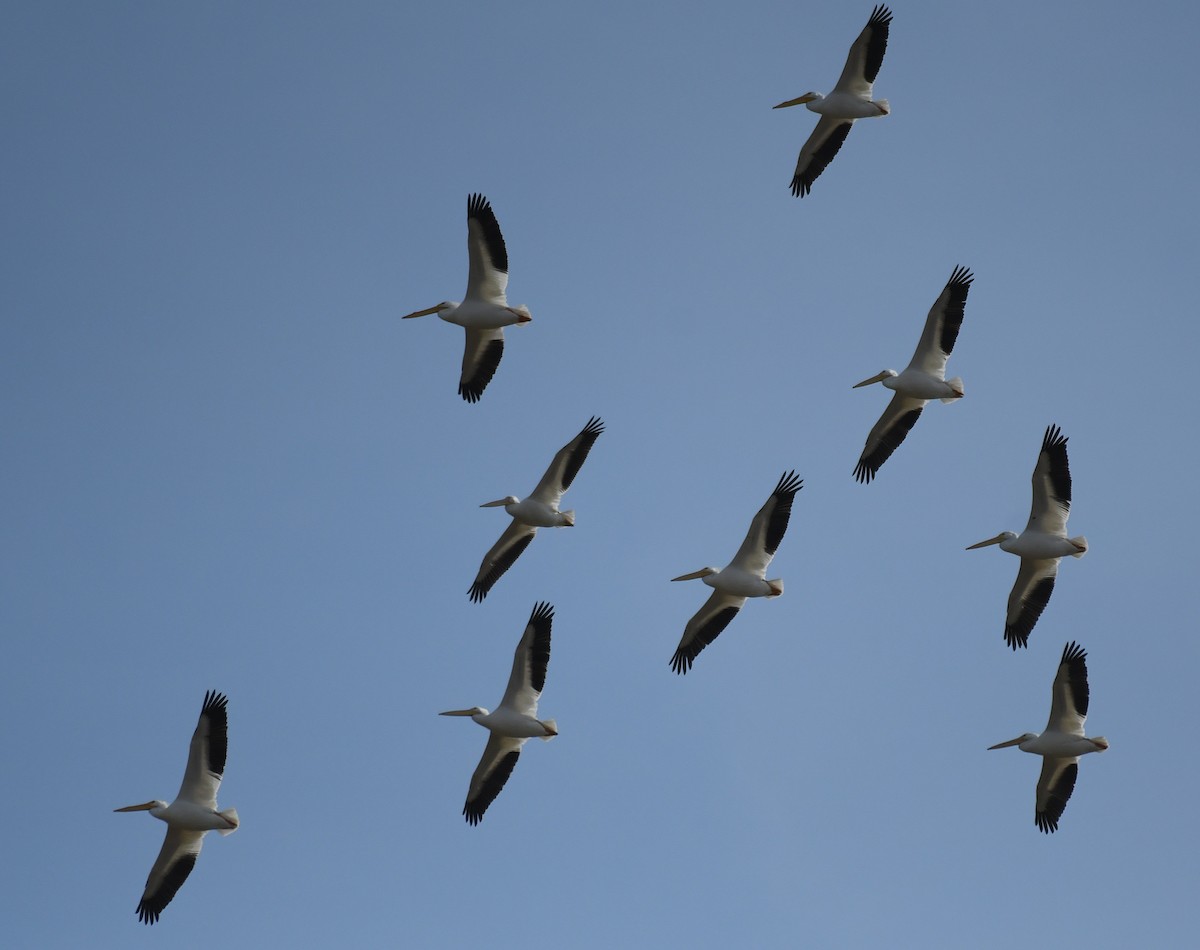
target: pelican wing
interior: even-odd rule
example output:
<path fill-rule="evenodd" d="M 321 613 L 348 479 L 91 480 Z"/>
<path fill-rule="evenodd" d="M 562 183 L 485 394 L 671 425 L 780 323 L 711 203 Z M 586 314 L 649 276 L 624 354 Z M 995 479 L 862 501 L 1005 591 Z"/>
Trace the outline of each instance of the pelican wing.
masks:
<path fill-rule="evenodd" d="M 1059 820 L 1073 791 L 1078 771 L 1078 757 L 1060 758 L 1045 756 L 1037 787 L 1035 822 L 1038 828 L 1044 833 L 1052 833 L 1057 830 Z"/>
<path fill-rule="evenodd" d="M 792 195 L 802 197 L 810 193 L 812 185 L 837 154 L 849 133 L 853 120 L 822 116 L 801 149 L 791 184 Z"/>
<path fill-rule="evenodd" d="M 928 314 L 923 332 L 909 367 L 944 379 L 946 363 L 956 341 L 963 320 L 965 305 L 973 277 L 970 269 L 957 266 Z"/>
<path fill-rule="evenodd" d="M 1027 647 L 1028 637 L 1048 602 L 1054 587 L 1058 566 L 1058 558 L 1046 559 L 1021 558 L 1018 574 L 1009 598 L 1004 637 L 1007 644 L 1015 651 L 1018 647 Z"/>
<path fill-rule="evenodd" d="M 557 505 L 562 496 L 572 483 L 598 437 L 604 430 L 604 424 L 599 418 L 593 416 L 579 433 L 556 453 L 549 467 L 531 494 L 532 498 L 548 504 Z"/>
<path fill-rule="evenodd" d="M 1072 485 L 1066 445 L 1068 440 L 1056 425 L 1047 426 L 1042 446 L 1032 477 L 1032 502 L 1030 518 L 1026 530 L 1033 529 L 1065 537 L 1067 520 L 1071 503 Z"/>
<path fill-rule="evenodd" d="M 472 776 L 463 812 L 468 823 L 474 826 L 481 821 L 487 809 L 503 788 L 512 772 L 519 757 L 521 748 L 526 740 L 522 738 L 513 738 L 490 733 L 484 752 L 478 765 Z"/>
<path fill-rule="evenodd" d="M 1083 737 L 1089 701 L 1089 690 L 1086 663 L 1086 651 L 1073 641 L 1065 645 L 1052 688 L 1052 701 L 1047 730 Z"/>
<path fill-rule="evenodd" d="M 881 416 L 870 431 L 858 463 L 854 471 L 854 477 L 860 483 L 869 483 L 876 475 L 879 469 L 902 443 L 916 422 L 924 408 L 926 400 L 910 397 L 896 392 Z"/>
<path fill-rule="evenodd" d="M 844 68 L 834 88 L 834 92 L 843 92 L 870 99 L 872 92 L 872 86 L 880 68 L 886 51 L 892 14 L 885 5 L 876 5 L 868 22 L 850 48 Z"/>
<path fill-rule="evenodd" d="M 502 358 L 504 347 L 503 329 L 485 329 L 467 328 L 464 354 L 458 392 L 461 397 L 470 403 L 478 402 L 495 373 Z"/>
<path fill-rule="evenodd" d="M 185 773 L 177 798 L 196 803 L 215 810 L 217 803 L 217 792 L 224 772 L 227 750 L 227 697 L 220 693 L 209 690 L 206 694 L 197 725 L 191 740 Z"/>
<path fill-rule="evenodd" d="M 552 625 L 554 614 L 554 607 L 543 601 L 535 605 L 515 652 L 512 671 L 500 706 L 536 718 L 538 700 L 544 685 L 550 654 Z"/>
<path fill-rule="evenodd" d="M 670 663 L 671 668 L 678 674 L 685 674 L 690 670 L 695 659 L 726 627 L 745 603 L 746 598 L 714 590 L 704 605 L 691 619 L 686 626 L 684 633 Z"/>
<path fill-rule="evenodd" d="M 533 539 L 538 528 L 525 524 L 514 519 L 487 553 L 482 562 L 476 578 L 469 590 L 469 597 L 472 602 L 482 602 L 498 579 L 508 570 Z"/>
<path fill-rule="evenodd" d="M 466 299 L 479 299 L 503 306 L 507 305 L 505 292 L 508 280 L 508 261 L 505 243 L 495 215 L 488 200 L 480 194 L 471 194 L 468 200 L 468 234 L 469 272 Z"/>
<path fill-rule="evenodd" d="M 147 880 L 144 892 L 137 908 L 138 919 L 148 925 L 157 922 L 161 913 L 170 902 L 189 875 L 201 850 L 204 832 L 180 829 L 169 825 L 164 842 Z"/>
<path fill-rule="evenodd" d="M 783 474 L 771 495 L 753 518 L 745 539 L 730 564 L 763 577 L 787 529 L 795 495 L 801 488 L 803 483 L 792 470 Z"/>

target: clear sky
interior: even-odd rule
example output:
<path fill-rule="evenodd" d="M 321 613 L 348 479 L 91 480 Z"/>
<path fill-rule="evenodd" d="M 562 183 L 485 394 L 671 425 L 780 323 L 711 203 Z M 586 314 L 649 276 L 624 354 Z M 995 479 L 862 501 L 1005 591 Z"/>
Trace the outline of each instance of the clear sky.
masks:
<path fill-rule="evenodd" d="M 0 804 L 5 820 L 0 942 L 9 947 L 577 947 L 1194 947 L 1197 884 L 1196 524 L 1197 193 L 1193 51 L 1200 20 L 1193 3 L 895 3 L 890 45 L 875 87 L 893 115 L 860 123 L 806 199 L 788 194 L 794 161 L 817 117 L 773 104 L 833 84 L 872 3 L 7 3 L 0 14 L 0 94 L 3 104 L 0 390 L 4 417 Z M 220 800 L 243 816 L 237 835 L 208 838 L 194 873 L 152 930 L 133 914 L 165 826 L 112 808 L 175 794 L 205 689 L 229 694 L 229 758 Z M 1067 563 L 1027 651 L 1012 654 L 1001 637 L 1016 558 L 966 545 L 1026 523 L 1031 469 L 1048 423 L 1067 433 L 1075 492 L 1070 527 L 1093 547 Z M 434 317 L 401 323 L 401 314 L 463 295 L 466 204 L 471 191 L 489 196 L 508 242 L 511 302 L 532 308 L 480 404 L 455 395 L 464 334 Z M 557 607 L 542 714 L 558 719 L 560 738 L 528 745 L 508 785 L 476 829 L 459 814 L 486 731 L 437 711 L 499 702 L 521 628 L 538 599 Z M 872 485 L 850 475 L 889 393 L 851 384 L 909 359 L 930 305 L 958 263 L 976 272 L 950 372 L 966 379 L 964 400 L 932 405 Z M 668 579 L 730 558 L 782 471 L 806 479 L 770 574 L 787 581 L 783 598 L 752 601 L 683 678 L 667 668 L 681 632 L 709 589 Z M 1058 656 L 1071 638 L 1089 650 L 1092 734 L 1110 738 L 1110 752 L 1086 757 L 1058 834 L 1033 826 L 1037 757 L 986 746 L 1044 726 Z M 578 526 L 542 532 L 481 606 L 466 598 L 479 561 L 509 520 L 481 502 L 531 490 L 553 455 L 595 413 L 608 424 L 566 499 Z"/>

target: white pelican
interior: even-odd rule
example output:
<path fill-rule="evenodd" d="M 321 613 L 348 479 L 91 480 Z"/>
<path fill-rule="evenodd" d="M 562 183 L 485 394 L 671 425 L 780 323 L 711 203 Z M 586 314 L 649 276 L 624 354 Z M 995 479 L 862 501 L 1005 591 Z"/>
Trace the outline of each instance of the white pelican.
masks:
<path fill-rule="evenodd" d="M 1026 647 L 1029 635 L 1048 602 L 1054 587 L 1059 560 L 1068 555 L 1079 558 L 1089 549 L 1086 537 L 1067 538 L 1066 525 L 1070 507 L 1072 486 L 1066 446 L 1068 440 L 1055 425 L 1047 427 L 1032 478 L 1032 503 L 1030 516 L 1025 529 L 1019 537 L 1010 531 L 1004 531 L 992 538 L 969 546 L 966 551 L 998 543 L 1004 551 L 1020 556 L 1021 561 L 1016 580 L 1009 598 L 1004 637 L 1010 648 Z"/>
<path fill-rule="evenodd" d="M 569 488 L 604 426 L 599 417 L 592 417 L 581 431 L 556 453 L 549 467 L 531 494 L 522 501 L 513 495 L 485 503 L 479 507 L 504 507 L 513 520 L 485 556 L 469 592 L 471 602 L 482 602 L 494 584 L 512 565 L 533 539 L 539 527 L 575 526 L 575 510 L 559 512 L 559 504 L 564 493 Z"/>
<path fill-rule="evenodd" d="M 496 371 L 504 349 L 503 327 L 512 325 L 523 326 L 532 320 L 528 307 L 508 307 L 505 293 L 508 281 L 508 261 L 505 243 L 490 203 L 481 194 L 471 194 L 468 201 L 468 229 L 469 273 L 465 298 L 462 302 L 444 301 L 433 307 L 407 314 L 403 320 L 435 313 L 443 320 L 465 328 L 466 343 L 458 392 L 469 403 L 477 402 Z"/>
<path fill-rule="evenodd" d="M 217 692 L 208 690 L 190 745 L 188 760 L 183 781 L 176 798 L 170 805 L 160 799 L 116 809 L 116 812 L 149 811 L 151 815 L 167 823 L 165 840 L 147 880 L 144 892 L 137 908 L 138 919 L 148 925 L 157 922 L 162 911 L 171 901 L 194 867 L 207 831 L 215 830 L 224 836 L 239 828 L 239 818 L 234 807 L 218 811 L 216 797 L 225 766 L 227 747 L 227 697 Z"/>
<path fill-rule="evenodd" d="M 868 22 L 851 47 L 843 70 L 832 92 L 827 97 L 818 92 L 808 92 L 797 98 L 783 102 L 772 108 L 778 109 L 802 104 L 822 117 L 801 149 L 791 185 L 792 194 L 800 198 L 809 193 L 812 185 L 840 150 L 854 122 L 858 119 L 888 115 L 891 107 L 886 99 L 872 100 L 872 86 L 880 67 L 886 50 L 892 13 L 885 5 L 876 5 Z"/>
<path fill-rule="evenodd" d="M 721 633 L 750 597 L 776 597 L 783 593 L 782 579 L 765 580 L 765 573 L 787 529 L 795 494 L 802 488 L 802 481 L 791 471 L 783 474 L 772 494 L 754 517 L 746 537 L 733 559 L 722 571 L 709 567 L 671 579 L 676 582 L 700 578 L 715 591 L 688 623 L 670 664 L 675 673 L 686 674 L 701 651 Z"/>
<path fill-rule="evenodd" d="M 959 333 L 973 276 L 969 269 L 957 266 L 928 314 L 922 335 L 910 363 L 901 374 L 888 368 L 851 388 L 858 388 L 879 382 L 896 393 L 868 436 L 854 473 L 857 482 L 869 483 L 876 475 L 879 469 L 906 437 L 929 400 L 936 398 L 950 403 L 964 395 L 962 378 L 945 379 L 946 364 Z"/>
<path fill-rule="evenodd" d="M 506 783 L 528 738 L 535 737 L 548 741 L 558 734 L 555 719 L 539 720 L 537 716 L 538 701 L 544 685 L 549 660 L 554 609 L 549 603 L 540 602 L 535 605 L 515 651 L 512 671 L 499 707 L 493 713 L 482 707 L 442 712 L 442 716 L 468 716 L 489 730 L 490 734 L 480 762 L 472 776 L 463 812 L 468 824 L 477 825 Z"/>
<path fill-rule="evenodd" d="M 1109 749 L 1109 742 L 1103 737 L 1087 738 L 1083 733 L 1089 702 L 1086 662 L 1086 651 L 1075 642 L 1066 644 L 1053 684 L 1051 711 L 1045 731 L 1040 734 L 1026 733 L 1014 739 L 991 746 L 988 750 L 1017 746 L 1023 751 L 1044 756 L 1037 788 L 1034 822 L 1043 833 L 1051 833 L 1057 830 L 1058 822 L 1073 791 L 1078 771 L 1078 760 L 1081 755 Z"/>

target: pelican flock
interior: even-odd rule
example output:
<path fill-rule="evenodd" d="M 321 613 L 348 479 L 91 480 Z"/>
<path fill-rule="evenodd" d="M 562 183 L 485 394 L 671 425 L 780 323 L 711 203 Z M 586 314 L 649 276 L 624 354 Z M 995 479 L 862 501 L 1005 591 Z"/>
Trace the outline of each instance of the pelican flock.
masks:
<path fill-rule="evenodd" d="M 850 48 L 844 68 L 832 92 L 827 97 L 818 92 L 810 92 L 772 107 L 777 109 L 800 105 L 822 116 L 801 149 L 790 186 L 793 196 L 802 197 L 810 193 L 812 185 L 839 152 L 855 120 L 883 116 L 890 114 L 890 105 L 886 99 L 872 100 L 873 85 L 886 51 L 892 14 L 886 6 L 878 5 L 874 9 L 866 25 Z"/>
<path fill-rule="evenodd" d="M 1051 712 L 1046 728 L 1041 734 L 1025 733 L 1013 739 L 990 746 L 989 750 L 1018 746 L 1022 751 L 1042 755 L 1043 761 L 1036 792 L 1035 823 L 1043 833 L 1053 833 L 1071 796 L 1077 778 L 1079 757 L 1088 753 L 1108 750 L 1110 743 L 1103 737 L 1088 738 L 1083 732 L 1089 705 L 1089 691 L 1086 662 L 1087 652 L 1075 642 L 1068 642 L 1064 648 L 1052 688 Z"/>
<path fill-rule="evenodd" d="M 910 363 L 902 373 L 887 369 L 854 385 L 856 389 L 879 382 L 896 393 L 870 432 L 853 475 L 859 483 L 869 483 L 876 475 L 879 469 L 904 440 L 930 399 L 952 402 L 964 396 L 962 378 L 945 379 L 946 364 L 959 334 L 973 274 L 965 267 L 956 267 L 928 314 L 923 332 Z"/>
<path fill-rule="evenodd" d="M 558 735 L 555 719 L 537 719 L 538 701 L 544 686 L 550 652 L 554 608 L 548 603 L 540 602 L 535 605 L 515 651 L 512 672 L 499 706 L 492 712 L 482 707 L 445 711 L 438 715 L 469 717 L 489 730 L 490 734 L 481 759 L 471 779 L 463 811 L 466 821 L 473 826 L 481 821 L 486 811 L 508 781 L 527 739 L 536 737 L 548 741 Z"/>
<path fill-rule="evenodd" d="M 970 545 L 966 551 L 996 544 L 1003 550 L 1021 558 L 1017 577 L 1009 597 L 1004 638 L 1010 648 L 1027 647 L 1030 634 L 1046 606 L 1054 589 L 1059 561 L 1063 556 L 1082 557 L 1089 547 L 1085 537 L 1067 538 L 1066 527 L 1071 502 L 1072 484 L 1066 445 L 1068 440 L 1056 425 L 1047 427 L 1032 478 L 1032 503 L 1030 516 L 1025 529 L 1019 537 L 1010 531 L 1004 531 L 989 539 Z"/>
<path fill-rule="evenodd" d="M 217 793 L 224 772 L 227 750 L 227 698 L 222 694 L 210 690 L 205 696 L 197 725 L 191 740 L 184 778 L 175 800 L 170 804 L 157 800 L 115 809 L 116 812 L 146 811 L 168 825 L 162 847 L 148 877 L 137 911 L 138 919 L 148 925 L 155 923 L 192 871 L 202 847 L 204 835 L 212 829 L 225 836 L 239 828 L 239 819 L 235 808 L 217 810 Z"/>
<path fill-rule="evenodd" d="M 783 594 L 783 581 L 779 579 L 767 580 L 764 575 L 788 527 L 794 497 L 803 484 L 793 471 L 783 473 L 771 495 L 754 517 L 746 537 L 731 562 L 723 569 L 708 567 L 671 579 L 677 581 L 700 579 L 715 590 L 688 623 L 670 664 L 676 674 L 687 674 L 696 658 L 726 627 L 750 597 L 777 597 Z"/>
<path fill-rule="evenodd" d="M 559 511 L 560 499 L 571 485 L 599 435 L 604 431 L 604 423 L 594 415 L 578 434 L 557 452 L 545 473 L 531 494 L 523 500 L 513 495 L 485 503 L 479 507 L 503 507 L 513 520 L 484 557 L 476 577 L 468 592 L 471 602 L 482 602 L 498 579 L 508 570 L 533 539 L 539 527 L 569 527 L 575 524 L 575 510 Z"/>
<path fill-rule="evenodd" d="M 468 199 L 468 234 L 469 270 L 467 287 L 463 302 L 444 301 L 432 307 L 407 314 L 401 319 L 411 319 L 435 313 L 443 320 L 465 328 L 466 341 L 458 392 L 469 403 L 478 402 L 497 369 L 504 351 L 503 328 L 510 325 L 524 326 L 533 320 L 526 306 L 510 307 L 507 302 L 508 262 L 506 246 L 496 217 L 488 200 L 482 194 L 471 194 Z"/>

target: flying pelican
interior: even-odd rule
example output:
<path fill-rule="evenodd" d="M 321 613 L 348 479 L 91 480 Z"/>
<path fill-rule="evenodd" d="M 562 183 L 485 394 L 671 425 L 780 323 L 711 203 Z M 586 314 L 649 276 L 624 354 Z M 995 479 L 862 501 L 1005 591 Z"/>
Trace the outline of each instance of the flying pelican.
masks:
<path fill-rule="evenodd" d="M 944 377 L 947 360 L 958 336 L 973 275 L 969 269 L 957 266 L 928 314 L 922 335 L 910 363 L 901 374 L 888 368 L 851 388 L 858 388 L 881 382 L 895 394 L 868 436 L 853 476 L 860 483 L 869 483 L 884 463 L 905 439 L 929 400 L 936 398 L 948 403 L 964 396 L 962 379 L 958 377 L 946 381 Z"/>
<path fill-rule="evenodd" d="M 783 593 L 782 579 L 765 580 L 765 573 L 787 529 L 795 494 L 802 488 L 802 481 L 791 471 L 783 474 L 771 495 L 754 517 L 746 537 L 733 559 L 722 571 L 709 566 L 671 580 L 682 581 L 700 578 L 715 591 L 688 623 L 670 664 L 676 674 L 686 674 L 700 652 L 724 630 L 749 597 L 776 597 Z"/>
<path fill-rule="evenodd" d="M 886 99 L 872 100 L 872 86 L 880 67 L 886 50 L 892 13 L 885 5 L 876 5 L 868 22 L 851 47 L 842 73 L 829 97 L 817 92 L 808 92 L 797 98 L 783 102 L 772 108 L 778 109 L 802 104 L 822 117 L 801 149 L 791 185 L 792 194 L 800 198 L 809 193 L 814 182 L 838 153 L 856 119 L 889 115 L 890 107 Z"/>
<path fill-rule="evenodd" d="M 469 597 L 472 602 L 482 602 L 494 584 L 512 565 L 533 539 L 539 527 L 575 526 L 575 510 L 559 512 L 559 504 L 564 493 L 569 488 L 604 426 L 599 418 L 593 416 L 579 433 L 556 453 L 549 467 L 529 497 L 523 500 L 511 495 L 483 504 L 479 507 L 504 507 L 513 520 L 485 556 L 475 579 L 469 590 Z"/>
<path fill-rule="evenodd" d="M 992 538 L 969 546 L 966 551 L 998 543 L 1002 550 L 1019 556 L 1021 561 L 1017 577 L 1009 599 L 1004 637 L 1010 648 L 1026 647 L 1029 635 L 1048 602 L 1054 587 L 1059 560 L 1068 555 L 1079 558 L 1089 549 L 1086 537 L 1066 538 L 1066 527 L 1071 501 L 1071 482 L 1066 445 L 1068 440 L 1056 425 L 1047 427 L 1032 478 L 1032 502 L 1031 513 L 1025 529 L 1019 537 L 1010 531 L 1004 531 Z"/>
<path fill-rule="evenodd" d="M 468 230 L 469 274 L 465 298 L 462 302 L 444 301 L 433 307 L 407 314 L 403 320 L 436 313 L 443 320 L 465 328 L 466 343 L 458 392 L 469 403 L 477 402 L 496 371 L 504 350 L 503 327 L 512 325 L 523 326 L 533 320 L 526 306 L 508 307 L 505 293 L 508 281 L 508 261 L 505 243 L 495 215 L 488 200 L 482 194 L 471 194 L 468 200 Z"/>
<path fill-rule="evenodd" d="M 549 603 L 540 602 L 535 605 L 515 651 L 512 671 L 503 697 L 498 708 L 493 713 L 482 707 L 442 712 L 442 716 L 468 716 L 489 730 L 490 734 L 480 762 L 472 776 L 463 812 L 468 824 L 477 825 L 506 783 L 528 738 L 535 737 L 548 741 L 558 734 L 555 719 L 537 720 L 538 701 L 544 685 L 549 660 L 554 609 Z"/>
<path fill-rule="evenodd" d="M 1086 738 L 1083 732 L 1089 704 L 1089 689 L 1087 680 L 1086 651 L 1075 642 L 1066 643 L 1053 685 L 1051 711 L 1045 731 L 1040 734 L 1026 733 L 1011 740 L 991 746 L 989 750 L 1017 746 L 1023 751 L 1043 755 L 1043 764 L 1037 787 L 1035 814 L 1035 823 L 1044 834 L 1057 831 L 1058 822 L 1073 791 L 1078 771 L 1078 760 L 1081 755 L 1109 749 L 1109 743 L 1104 737 Z"/>
<path fill-rule="evenodd" d="M 188 760 L 182 784 L 176 798 L 170 805 L 160 799 L 115 809 L 116 812 L 146 811 L 168 824 L 164 843 L 148 877 L 144 892 L 137 908 L 138 919 L 148 925 L 155 923 L 192 871 L 201 849 L 204 835 L 211 829 L 227 836 L 239 827 L 239 818 L 234 807 L 218 811 L 216 797 L 225 766 L 227 747 L 227 697 L 217 692 L 208 690 L 190 745 Z"/>

